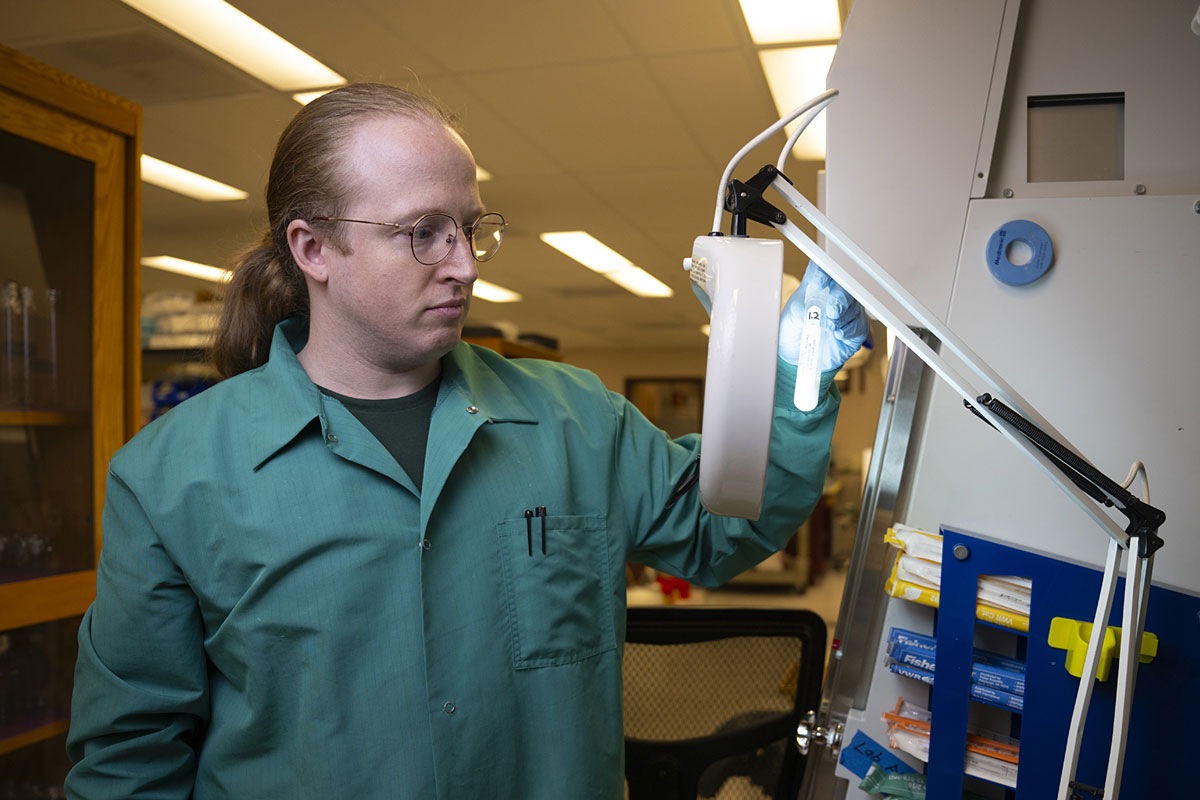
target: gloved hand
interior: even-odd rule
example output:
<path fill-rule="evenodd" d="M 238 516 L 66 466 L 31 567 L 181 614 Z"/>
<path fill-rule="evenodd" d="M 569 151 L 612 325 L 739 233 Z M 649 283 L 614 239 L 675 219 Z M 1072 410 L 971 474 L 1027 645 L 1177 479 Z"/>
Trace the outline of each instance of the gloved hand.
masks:
<path fill-rule="evenodd" d="M 781 314 L 779 334 L 779 356 L 789 364 L 797 364 L 806 309 L 805 299 L 810 290 L 824 290 L 827 294 L 822 324 L 821 349 L 818 359 L 819 369 L 823 372 L 839 369 L 863 344 L 869 331 L 868 318 L 860 303 L 835 282 L 816 264 L 810 262 L 800 285 L 789 298 Z"/>

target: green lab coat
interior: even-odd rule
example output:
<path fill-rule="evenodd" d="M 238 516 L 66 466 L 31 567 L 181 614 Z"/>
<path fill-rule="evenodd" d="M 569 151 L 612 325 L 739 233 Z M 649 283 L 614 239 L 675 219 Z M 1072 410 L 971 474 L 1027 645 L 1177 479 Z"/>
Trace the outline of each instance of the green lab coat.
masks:
<path fill-rule="evenodd" d="M 294 319 L 277 328 L 268 364 L 220 383 L 148 425 L 113 457 L 108 476 L 97 598 L 82 621 L 68 751 L 77 763 L 66 782 L 71 798 L 344 799 L 621 798 L 623 782 L 622 683 L 626 560 L 639 561 L 698 584 L 721 584 L 784 545 L 822 492 L 838 398 L 834 387 L 811 414 L 790 407 L 794 368 L 781 363 L 769 473 L 761 522 L 718 517 L 702 510 L 695 486 L 670 506 L 671 494 L 692 472 L 701 437 L 671 440 L 589 372 L 541 360 L 509 360 L 462 342 L 447 357 L 431 425 L 421 494 L 387 451 L 338 401 L 318 391 L 294 356 L 306 340 L 306 326 Z M 546 508 L 546 553 L 541 553 L 541 518 L 527 524 L 525 511 Z"/>

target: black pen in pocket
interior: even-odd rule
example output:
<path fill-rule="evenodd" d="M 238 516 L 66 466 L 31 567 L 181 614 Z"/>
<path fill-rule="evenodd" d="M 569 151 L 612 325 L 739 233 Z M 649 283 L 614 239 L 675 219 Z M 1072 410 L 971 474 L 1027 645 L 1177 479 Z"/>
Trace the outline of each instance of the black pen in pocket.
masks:
<path fill-rule="evenodd" d="M 541 519 L 541 544 L 542 554 L 546 555 L 546 520 L 547 512 L 545 506 L 540 506 L 536 508 L 535 514 Z"/>

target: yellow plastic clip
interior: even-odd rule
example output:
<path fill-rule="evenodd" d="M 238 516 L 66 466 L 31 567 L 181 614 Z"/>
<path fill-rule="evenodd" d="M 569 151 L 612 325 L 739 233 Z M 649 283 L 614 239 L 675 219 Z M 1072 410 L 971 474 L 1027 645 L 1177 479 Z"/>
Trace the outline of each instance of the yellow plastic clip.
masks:
<path fill-rule="evenodd" d="M 1055 616 L 1051 622 L 1048 642 L 1051 647 L 1066 650 L 1065 667 L 1072 676 L 1081 677 L 1092 631 L 1092 623 Z M 1118 652 L 1121 640 L 1121 628 L 1109 626 L 1104 633 L 1097 671 L 1097 679 L 1103 682 L 1107 679 L 1112 661 Z M 1139 663 L 1150 663 L 1157 654 L 1158 639 L 1155 634 L 1144 631 L 1139 656 Z"/>

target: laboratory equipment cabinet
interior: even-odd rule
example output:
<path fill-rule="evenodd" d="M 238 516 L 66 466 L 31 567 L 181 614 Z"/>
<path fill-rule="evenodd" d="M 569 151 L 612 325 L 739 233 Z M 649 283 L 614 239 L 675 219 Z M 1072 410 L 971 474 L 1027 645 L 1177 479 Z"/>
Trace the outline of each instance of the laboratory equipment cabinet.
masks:
<path fill-rule="evenodd" d="M 928 311 L 905 320 L 913 327 L 946 327 L 1101 472 L 1166 514 L 1148 596 L 1146 630 L 1157 638 L 1142 641 L 1118 797 L 1180 796 L 1194 761 L 1190 730 L 1199 701 L 1193 677 L 1200 638 L 1200 492 L 1200 413 L 1196 345 L 1200 338 L 1200 157 L 1194 133 L 1200 126 L 1200 31 L 1195 0 L 983 0 L 979 2 L 854 0 L 826 84 L 840 93 L 828 109 L 824 213 Z M 1032 460 L 971 413 L 951 387 L 902 346 L 894 354 L 820 707 L 803 731 L 812 749 L 803 798 L 875 797 L 860 784 L 871 763 L 925 774 L 929 800 L 975 795 L 1026 800 L 1058 797 L 1071 710 L 1079 683 L 1062 631 L 1093 620 L 1109 538 L 1091 514 L 1122 517 L 1075 502 Z M 1093 799 L 1104 785 L 1118 665 L 1095 683 L 1076 776 L 1078 797 Z M 940 577 L 932 592 L 902 578 L 899 550 L 884 540 L 900 524 L 944 537 L 915 568 Z M 985 619 L 982 578 L 1032 589 L 1023 624 L 997 627 Z M 976 689 L 976 660 L 995 656 L 1016 660 L 1025 677 L 999 694 Z M 970 777 L 972 737 L 980 750 L 1018 750 L 995 779 Z M 896 636 L 935 637 L 937 646 L 898 665 Z M 1107 625 L 1122 626 L 1120 592 Z M 956 369 L 964 369 L 948 345 L 939 352 Z M 910 733 L 927 730 L 923 753 Z M 1148 484 L 1131 464 L 1144 463 Z M 984 702 L 983 693 L 1013 704 Z"/>
<path fill-rule="evenodd" d="M 94 596 L 105 475 L 109 458 L 135 428 L 139 360 L 135 300 L 138 291 L 140 107 L 0 46 L 0 340 L 0 797 L 62 797 L 62 782 L 69 765 L 64 751 L 78 624 Z"/>

